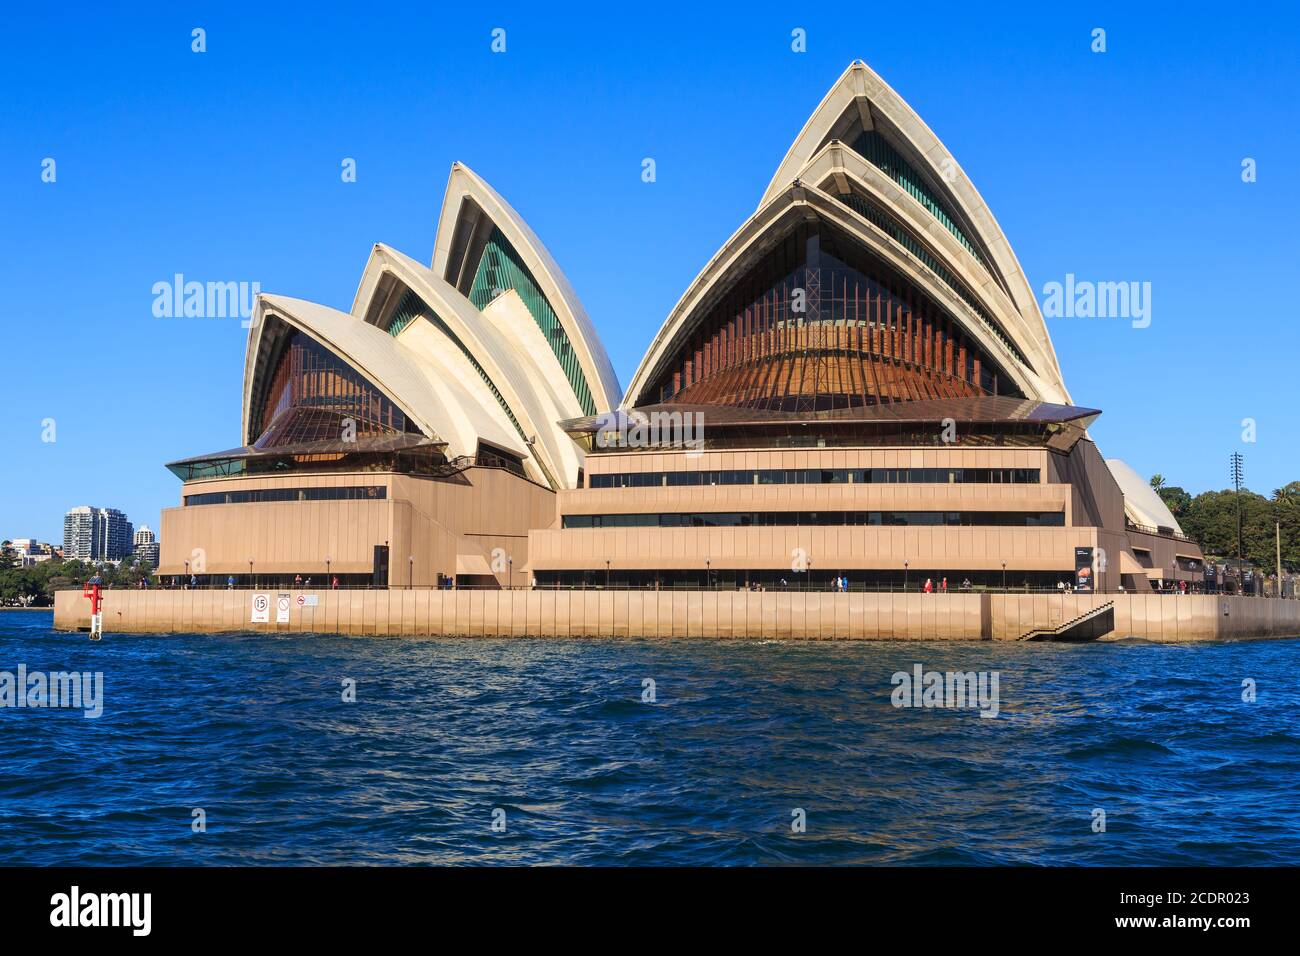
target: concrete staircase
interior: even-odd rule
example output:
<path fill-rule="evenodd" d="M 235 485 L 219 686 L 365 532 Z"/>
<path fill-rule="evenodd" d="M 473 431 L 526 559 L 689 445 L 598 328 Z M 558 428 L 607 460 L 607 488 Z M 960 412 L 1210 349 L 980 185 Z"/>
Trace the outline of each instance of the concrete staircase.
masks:
<path fill-rule="evenodd" d="M 1020 641 L 1044 641 L 1077 642 L 1094 640 L 1107 634 L 1114 630 L 1114 601 L 1100 605 L 1071 620 L 1050 628 L 1038 628 L 1030 631 L 1020 637 Z"/>

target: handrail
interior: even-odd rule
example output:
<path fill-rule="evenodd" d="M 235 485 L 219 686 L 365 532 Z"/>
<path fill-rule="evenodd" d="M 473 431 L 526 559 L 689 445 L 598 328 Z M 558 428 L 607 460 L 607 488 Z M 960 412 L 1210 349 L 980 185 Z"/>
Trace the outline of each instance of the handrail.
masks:
<path fill-rule="evenodd" d="M 254 586 L 238 583 L 233 588 L 224 583 L 166 586 L 152 585 L 148 587 L 101 585 L 104 591 L 125 592 L 180 591 L 184 590 L 262 592 L 277 591 L 315 593 L 326 591 L 416 590 L 421 591 L 576 591 L 701 592 L 705 591 L 742 592 L 752 590 L 743 586 L 721 584 L 705 585 L 691 584 L 637 585 L 615 584 L 569 585 L 549 584 L 501 586 L 483 584 L 442 587 L 432 584 L 408 585 L 397 583 L 388 585 L 358 584 L 316 584 L 270 583 Z M 929 596 L 996 594 L 1056 595 L 1082 597 L 1094 595 L 1271 597 L 1263 594 L 1229 594 L 1217 591 L 1141 590 L 1097 589 L 1089 591 L 1066 591 L 1053 587 L 1009 587 L 1005 588 L 974 586 L 968 589 L 954 588 L 925 592 L 921 585 L 904 587 L 850 585 L 847 592 L 828 584 L 796 585 L 766 587 L 762 590 L 776 593 L 885 593 L 918 594 Z M 82 591 L 82 583 L 54 588 L 58 591 Z"/>
<path fill-rule="evenodd" d="M 1141 525 L 1125 518 L 1126 530 L 1130 530 L 1161 537 L 1169 538 L 1199 545 L 1196 540 L 1181 532 L 1177 532 L 1170 528 L 1162 528 L 1154 526 Z"/>

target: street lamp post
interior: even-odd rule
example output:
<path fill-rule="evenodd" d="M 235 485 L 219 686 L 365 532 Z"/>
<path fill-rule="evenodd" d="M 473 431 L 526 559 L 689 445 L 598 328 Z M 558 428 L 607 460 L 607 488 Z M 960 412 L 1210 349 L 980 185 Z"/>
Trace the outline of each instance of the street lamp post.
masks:
<path fill-rule="evenodd" d="M 412 589 L 413 583 L 413 564 L 415 559 L 413 555 L 408 557 L 408 590 Z"/>
<path fill-rule="evenodd" d="M 904 565 L 904 592 L 908 591 L 908 574 L 909 562 L 905 559 L 903 563 Z"/>
<path fill-rule="evenodd" d="M 507 556 L 508 566 L 508 572 L 507 589 L 513 589 L 513 556 Z"/>
<path fill-rule="evenodd" d="M 326 588 L 330 587 L 331 581 L 330 575 L 331 559 L 330 555 L 326 555 L 325 560 L 327 572 L 326 575 Z"/>
<path fill-rule="evenodd" d="M 256 585 L 253 576 L 253 571 L 254 561 L 251 557 L 248 562 L 249 566 L 250 588 L 255 588 Z"/>
<path fill-rule="evenodd" d="M 706 589 L 712 587 L 711 570 L 711 561 L 707 556 L 705 560 L 706 566 Z"/>
<path fill-rule="evenodd" d="M 610 580 L 610 560 L 606 558 L 606 571 L 605 588 L 609 590 Z"/>
<path fill-rule="evenodd" d="M 1239 453 L 1234 452 L 1230 457 L 1230 477 L 1234 483 L 1237 521 L 1237 561 L 1238 565 L 1237 588 L 1239 594 L 1244 594 L 1243 581 L 1243 528 L 1240 493 L 1244 478 L 1244 465 L 1243 456 Z"/>
<path fill-rule="evenodd" d="M 1006 562 L 1004 559 L 1001 563 L 1002 569 L 1002 589 L 1005 593 L 1006 589 Z"/>

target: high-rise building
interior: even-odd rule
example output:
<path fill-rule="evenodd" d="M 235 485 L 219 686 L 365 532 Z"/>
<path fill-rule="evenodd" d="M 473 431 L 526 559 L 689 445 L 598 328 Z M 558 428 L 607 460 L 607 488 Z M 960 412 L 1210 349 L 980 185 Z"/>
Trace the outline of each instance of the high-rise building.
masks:
<path fill-rule="evenodd" d="M 117 561 L 129 555 L 132 550 L 133 526 L 125 514 L 115 508 L 98 508 L 91 506 L 79 506 L 65 513 L 64 532 L 64 556 L 66 560 L 97 561 Z"/>
<path fill-rule="evenodd" d="M 158 567 L 160 552 L 160 545 L 156 540 L 154 532 L 146 525 L 142 525 L 134 534 L 134 554 L 140 561 L 147 561 L 154 569 Z"/>

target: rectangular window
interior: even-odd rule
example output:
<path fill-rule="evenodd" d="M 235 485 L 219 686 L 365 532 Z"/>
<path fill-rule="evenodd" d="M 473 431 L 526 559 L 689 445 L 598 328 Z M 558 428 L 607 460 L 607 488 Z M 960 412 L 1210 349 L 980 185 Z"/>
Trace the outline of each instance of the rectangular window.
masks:
<path fill-rule="evenodd" d="M 282 488 L 255 489 L 225 492 L 205 493 L 185 496 L 184 506 L 247 503 L 330 500 L 386 500 L 386 486 L 341 486 L 340 487 Z"/>

